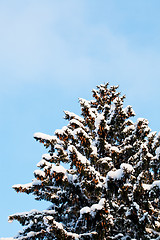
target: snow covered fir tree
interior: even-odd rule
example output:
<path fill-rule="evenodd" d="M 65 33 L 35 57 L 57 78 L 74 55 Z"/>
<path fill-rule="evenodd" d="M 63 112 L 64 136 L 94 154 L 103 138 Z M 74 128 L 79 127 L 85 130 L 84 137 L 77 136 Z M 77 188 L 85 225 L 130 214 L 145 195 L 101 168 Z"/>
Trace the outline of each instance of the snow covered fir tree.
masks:
<path fill-rule="evenodd" d="M 71 240 L 69 239 L 122 240 L 160 240 L 160 234 L 160 134 L 151 131 L 148 125 L 148 121 L 144 118 L 140 118 L 134 123 L 131 119 L 135 114 L 131 106 L 123 107 L 124 96 L 121 96 L 117 86 L 110 86 L 107 84 L 98 86 L 96 90 L 92 90 L 93 94 L 93 100 L 89 101 L 79 98 L 82 115 L 81 117 L 69 111 L 65 111 L 65 118 L 69 124 L 60 130 L 56 130 L 54 136 L 47 135 L 42 133 L 35 133 L 34 138 L 44 145 L 49 151 L 42 156 L 42 160 L 36 165 L 39 169 L 34 171 L 35 178 L 28 184 L 19 184 L 12 186 L 16 191 L 34 195 L 36 200 L 44 200 L 49 202 L 50 207 L 43 211 L 33 210 L 29 212 L 20 213 L 9 216 L 9 221 L 18 220 L 25 228 L 14 238 L 21 240 L 26 239 Z"/>

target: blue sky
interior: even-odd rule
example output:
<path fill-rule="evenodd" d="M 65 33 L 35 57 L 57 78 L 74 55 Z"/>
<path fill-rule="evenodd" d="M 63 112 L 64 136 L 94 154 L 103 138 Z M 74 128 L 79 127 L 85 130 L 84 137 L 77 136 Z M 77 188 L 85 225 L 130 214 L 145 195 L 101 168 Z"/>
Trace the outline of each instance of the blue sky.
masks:
<path fill-rule="evenodd" d="M 126 0 L 103 0 L 99 1 L 93 0 L 44 0 L 9 1 L 1 0 L 0 5 L 0 110 L 1 114 L 0 121 L 0 140 L 1 152 L 0 179 L 1 199 L 0 210 L 1 214 L 0 221 L 0 237 L 14 236 L 21 227 L 18 223 L 8 224 L 7 219 L 8 215 L 18 212 L 34 209 L 45 209 L 49 203 L 35 201 L 33 197 L 23 194 L 18 194 L 11 189 L 12 185 L 19 183 L 29 183 L 33 177 L 33 172 L 42 155 L 46 150 L 38 143 L 34 141 L 33 136 L 34 132 L 41 132 L 53 135 L 55 130 L 66 124 L 63 118 L 63 110 L 68 110 L 79 114 L 80 110 L 77 97 L 91 99 L 91 89 L 102 83 L 109 81 L 111 85 L 120 85 L 120 91 L 126 95 L 126 104 L 132 105 L 136 113 L 136 118 L 143 117 L 149 119 L 151 129 L 160 132 L 160 125 L 159 121 L 160 97 L 159 93 L 160 85 L 160 19 L 159 15 L 160 7 L 160 0 L 139 0 L 130 1 Z"/>

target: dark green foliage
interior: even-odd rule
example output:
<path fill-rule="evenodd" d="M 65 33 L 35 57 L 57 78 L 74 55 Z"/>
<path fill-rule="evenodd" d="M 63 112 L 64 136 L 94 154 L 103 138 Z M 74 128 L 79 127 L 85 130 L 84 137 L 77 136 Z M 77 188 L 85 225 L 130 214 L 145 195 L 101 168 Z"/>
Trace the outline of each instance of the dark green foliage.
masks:
<path fill-rule="evenodd" d="M 44 154 L 41 161 L 36 165 L 41 169 L 34 172 L 35 178 L 30 184 L 20 185 L 14 185 L 13 188 L 18 192 L 24 192 L 35 195 L 35 200 L 45 200 L 51 203 L 50 209 L 43 211 L 33 211 L 26 213 L 16 214 L 9 217 L 9 220 L 17 220 L 26 228 L 17 235 L 16 239 L 52 239 L 57 240 L 68 239 L 88 239 L 103 240 L 107 239 L 136 240 L 156 240 L 160 239 L 160 146 L 160 137 L 148 127 L 148 121 L 140 117 L 134 124 L 130 118 L 136 115 L 131 106 L 123 107 L 124 96 L 120 96 L 116 86 L 109 87 L 108 84 L 98 86 L 97 90 L 93 90 L 93 94 L 94 100 L 88 101 L 83 99 L 79 99 L 82 112 L 82 118 L 73 113 L 66 111 L 65 118 L 70 122 L 67 126 L 55 131 L 55 137 L 40 133 L 34 135 L 35 139 L 43 143 L 46 148 L 50 148 L 48 154 Z"/>

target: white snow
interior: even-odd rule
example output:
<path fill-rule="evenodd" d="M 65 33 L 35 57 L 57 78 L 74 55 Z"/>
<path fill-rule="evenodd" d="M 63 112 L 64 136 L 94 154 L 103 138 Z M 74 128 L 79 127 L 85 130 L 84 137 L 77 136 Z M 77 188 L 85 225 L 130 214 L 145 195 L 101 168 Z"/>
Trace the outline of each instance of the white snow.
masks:
<path fill-rule="evenodd" d="M 133 125 L 128 125 L 130 126 L 126 126 L 123 131 L 125 133 L 131 130 L 133 131 L 135 128 L 135 126 Z"/>
<path fill-rule="evenodd" d="M 51 172 L 64 173 L 65 174 L 66 173 L 66 169 L 62 166 L 61 165 L 57 166 L 53 164 L 52 163 L 52 167 Z"/>
<path fill-rule="evenodd" d="M 52 140 L 56 140 L 58 138 L 55 136 L 48 135 L 40 132 L 38 132 L 34 134 L 34 138 L 42 139 L 50 141 Z"/>
<path fill-rule="evenodd" d="M 134 122 L 132 120 L 128 119 L 126 119 L 125 122 L 126 125 L 134 125 Z"/>
<path fill-rule="evenodd" d="M 109 171 L 107 174 L 106 179 L 106 184 L 108 180 L 111 179 L 115 180 L 119 180 L 124 176 L 126 172 L 129 173 L 130 173 L 134 170 L 133 169 L 132 165 L 131 165 L 127 163 L 123 163 L 120 165 L 120 169 L 114 170 Z M 107 185 L 106 186 L 107 188 Z"/>
<path fill-rule="evenodd" d="M 63 151 L 64 153 L 63 147 L 59 144 L 55 144 L 54 148 L 55 146 L 55 149 L 59 150 L 57 149 L 59 149 Z"/>
<path fill-rule="evenodd" d="M 79 239 L 80 237 L 78 234 L 70 232 L 66 232 L 67 234 L 67 236 L 71 236 L 75 238 L 75 240 Z"/>
<path fill-rule="evenodd" d="M 37 185 L 41 185 L 43 183 L 39 180 L 35 179 L 32 180 L 33 182 L 25 184 L 16 184 L 11 187 L 15 189 L 17 188 L 28 189 L 32 187 L 33 186 Z"/>
<path fill-rule="evenodd" d="M 57 129 L 55 132 L 55 134 L 58 134 L 63 135 L 64 133 L 68 128 L 65 126 L 61 129 Z"/>
<path fill-rule="evenodd" d="M 43 210 L 42 213 L 53 214 L 57 213 L 54 211 L 56 210 Z"/>
<path fill-rule="evenodd" d="M 127 173 L 129 173 L 133 171 L 134 170 L 131 164 L 126 163 L 122 163 L 120 166 L 121 169 L 127 171 Z"/>
<path fill-rule="evenodd" d="M 146 230 L 148 233 L 152 233 L 157 235 L 160 236 L 160 233 L 150 228 L 146 228 Z M 159 237 L 156 239 L 159 240 Z M 153 240 L 155 239 L 150 239 Z"/>
<path fill-rule="evenodd" d="M 148 138 L 150 138 L 157 134 L 157 132 L 156 131 L 152 131 L 154 132 L 150 132 L 148 135 Z"/>
<path fill-rule="evenodd" d="M 156 186 L 160 188 L 160 180 L 157 180 L 152 183 L 152 187 L 155 187 Z"/>
<path fill-rule="evenodd" d="M 97 147 L 93 145 L 91 145 L 92 153 L 91 154 L 95 156 L 97 156 Z"/>
<path fill-rule="evenodd" d="M 97 111 L 96 108 L 94 108 L 90 107 L 88 110 L 91 117 L 95 119 L 97 115 Z"/>
<path fill-rule="evenodd" d="M 50 167 L 53 165 L 47 161 L 43 159 L 37 164 L 37 167 L 47 166 Z"/>
<path fill-rule="evenodd" d="M 78 120 L 79 121 L 83 123 L 84 121 L 85 120 L 81 117 L 72 112 L 66 111 L 64 111 L 65 114 L 70 116 L 70 118 L 72 118 L 73 120 L 73 118 Z"/>
<path fill-rule="evenodd" d="M 84 137 L 88 138 L 89 140 L 89 137 L 87 133 L 81 128 L 76 128 L 73 132 L 74 135 L 79 135 L 77 134 L 82 133 Z"/>
<path fill-rule="evenodd" d="M 157 158 L 159 158 L 160 152 L 160 148 L 159 146 L 156 150 L 156 154 Z"/>
<path fill-rule="evenodd" d="M 155 223 L 156 227 L 160 228 L 160 222 L 159 221 L 155 221 Z"/>
<path fill-rule="evenodd" d="M 133 202 L 134 205 L 137 210 L 138 211 L 139 211 L 139 207 L 140 208 L 138 204 L 135 202 Z"/>
<path fill-rule="evenodd" d="M 107 124 L 111 124 L 110 123 L 115 113 L 115 109 L 116 107 L 114 101 L 116 100 L 114 100 L 112 105 L 111 106 L 110 111 L 110 115 L 107 121 Z"/>
<path fill-rule="evenodd" d="M 56 222 L 58 221 L 53 221 L 53 225 L 54 223 L 58 229 L 63 229 L 63 227 L 62 223 Z"/>
<path fill-rule="evenodd" d="M 70 145 L 68 148 L 68 149 L 71 153 L 74 152 L 76 153 L 78 159 L 82 164 L 86 165 L 86 164 L 90 165 L 90 163 L 88 159 L 79 152 L 77 150 L 75 147 L 76 146 Z"/>
<path fill-rule="evenodd" d="M 118 180 L 122 178 L 123 176 L 123 170 L 121 169 L 117 169 L 119 170 L 112 171 L 112 170 L 108 172 L 107 176 L 106 180 L 107 178 L 107 180 L 111 178 L 115 180 L 117 179 Z"/>
<path fill-rule="evenodd" d="M 84 214 L 89 213 L 92 215 L 95 215 L 96 210 L 101 210 L 104 206 L 106 200 L 104 199 L 106 198 L 102 198 L 102 200 L 101 198 L 98 204 L 94 204 L 90 207 L 87 206 L 82 208 L 80 211 L 80 216 Z"/>
<path fill-rule="evenodd" d="M 32 237 L 36 236 L 36 233 L 32 231 L 28 233 L 27 236 L 28 237 Z"/>
<path fill-rule="evenodd" d="M 143 189 L 146 190 L 150 190 L 152 186 L 151 184 L 142 184 Z"/>
<path fill-rule="evenodd" d="M 42 183 L 42 181 L 35 179 L 37 180 L 33 180 L 32 185 L 33 186 L 37 185 L 41 185 Z"/>
<path fill-rule="evenodd" d="M 102 113 L 103 114 L 98 114 L 98 116 L 95 120 L 95 125 L 96 129 L 98 129 L 100 124 L 103 119 L 104 121 L 104 114 Z"/>
<path fill-rule="evenodd" d="M 83 207 L 80 211 L 80 215 L 88 213 L 91 211 L 91 208 L 86 206 L 87 207 Z"/>
<path fill-rule="evenodd" d="M 19 187 L 23 188 L 27 188 L 25 189 L 32 187 L 32 183 L 27 183 L 29 184 L 16 184 L 11 187 L 14 188 L 21 188 Z"/>
<path fill-rule="evenodd" d="M 96 171 L 94 167 L 90 165 L 90 161 L 78 151 L 75 147 L 76 146 L 70 145 L 68 148 L 68 150 L 72 153 L 76 152 L 75 153 L 77 157 L 78 162 L 79 160 L 85 167 L 87 164 L 87 169 L 84 169 L 89 172 L 91 172 L 95 177 L 96 175 L 96 180 L 98 180 L 97 187 L 102 187 L 103 183 L 99 180 L 101 179 L 104 183 L 105 179 L 106 178 L 99 175 L 101 174 L 97 171 Z"/>
<path fill-rule="evenodd" d="M 133 110 L 131 105 L 128 105 L 127 107 L 122 110 L 127 114 L 130 109 L 130 112 L 134 115 L 136 115 L 134 110 Z"/>
<path fill-rule="evenodd" d="M 45 216 L 46 219 L 51 221 L 52 219 L 53 221 L 53 217 L 51 216 Z"/>
<path fill-rule="evenodd" d="M 97 114 L 97 110 L 96 109 L 91 107 L 90 101 L 88 101 L 82 98 L 79 98 L 80 103 L 82 106 L 82 108 L 84 104 L 84 108 L 85 106 L 88 110 L 90 116 L 95 119 Z"/>
<path fill-rule="evenodd" d="M 153 155 L 148 152 L 147 152 L 146 156 L 149 158 L 153 158 Z"/>
<path fill-rule="evenodd" d="M 108 108 L 109 110 L 110 106 L 111 105 L 106 104 L 105 103 L 104 108 Z"/>
<path fill-rule="evenodd" d="M 82 128 L 84 128 L 84 125 L 79 121 L 75 119 L 71 119 L 70 122 L 70 124 L 74 124 Z"/>
<path fill-rule="evenodd" d="M 149 121 L 147 119 L 143 118 L 138 118 L 137 121 L 137 123 L 142 122 L 146 123 L 144 124 L 149 124 Z"/>
<path fill-rule="evenodd" d="M 106 198 L 102 198 L 99 202 L 98 204 L 93 204 L 91 207 L 91 211 L 93 212 L 97 210 L 101 210 L 104 206 L 106 200 L 104 199 Z"/>
<path fill-rule="evenodd" d="M 111 151 L 119 153 L 119 151 L 118 147 L 114 146 L 111 146 Z"/>
<path fill-rule="evenodd" d="M 36 175 L 39 176 L 43 176 L 41 177 L 45 178 L 45 174 L 44 171 L 40 170 L 36 170 L 34 171 L 35 177 Z"/>
<path fill-rule="evenodd" d="M 79 177 L 75 174 L 71 174 L 67 173 L 66 175 L 68 180 L 68 182 L 72 183 Z"/>
<path fill-rule="evenodd" d="M 43 154 L 42 157 L 42 159 L 49 160 L 53 157 L 51 155 L 47 153 L 48 154 Z"/>
<path fill-rule="evenodd" d="M 102 205 L 98 204 L 93 204 L 91 207 L 91 211 L 101 210 L 103 207 Z"/>
<path fill-rule="evenodd" d="M 152 189 L 152 188 L 156 186 L 160 188 L 160 180 L 157 180 L 155 181 L 151 184 L 144 184 L 143 182 L 142 186 L 144 190 L 148 190 L 148 191 Z"/>
<path fill-rule="evenodd" d="M 105 158 L 101 158 L 96 162 L 107 163 L 109 162 L 112 161 L 112 158 L 108 157 L 103 157 Z"/>
<path fill-rule="evenodd" d="M 90 105 L 89 101 L 82 98 L 79 98 L 79 102 L 85 106 L 85 107 L 90 108 Z"/>

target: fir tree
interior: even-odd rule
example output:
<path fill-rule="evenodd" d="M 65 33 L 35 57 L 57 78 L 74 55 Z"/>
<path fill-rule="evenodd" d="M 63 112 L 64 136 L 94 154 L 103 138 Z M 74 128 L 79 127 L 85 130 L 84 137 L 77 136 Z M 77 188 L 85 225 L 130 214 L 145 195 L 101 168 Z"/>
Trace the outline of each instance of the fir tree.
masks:
<path fill-rule="evenodd" d="M 35 178 L 31 183 L 14 185 L 13 188 L 18 192 L 23 192 L 34 195 L 36 200 L 44 200 L 50 202 L 51 206 L 47 210 L 41 211 L 32 211 L 9 216 L 9 221 L 17 220 L 25 227 L 15 238 L 20 240 L 23 239 L 45 239 L 64 240 L 74 239 L 121 240 L 138 239 L 147 240 L 152 239 L 156 240 L 160 239 L 160 136 L 155 132 L 151 132 L 146 119 L 140 118 L 134 123 L 130 118 L 136 115 L 131 106 L 123 107 L 124 96 L 117 92 L 117 86 L 112 86 L 109 88 L 108 84 L 98 86 L 96 90 L 92 90 L 94 99 L 89 101 L 80 98 L 79 100 L 81 107 L 82 117 L 68 111 L 65 112 L 65 118 L 69 121 L 68 125 L 64 127 L 60 130 L 56 130 L 54 136 L 38 133 L 34 134 L 35 139 L 44 144 L 45 147 L 49 149 L 48 153 L 43 155 L 41 160 L 36 166 L 40 169 L 34 171 Z"/>

